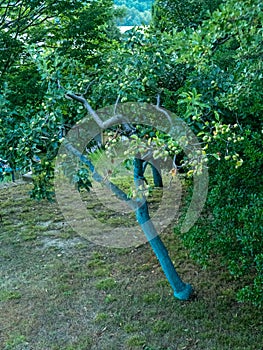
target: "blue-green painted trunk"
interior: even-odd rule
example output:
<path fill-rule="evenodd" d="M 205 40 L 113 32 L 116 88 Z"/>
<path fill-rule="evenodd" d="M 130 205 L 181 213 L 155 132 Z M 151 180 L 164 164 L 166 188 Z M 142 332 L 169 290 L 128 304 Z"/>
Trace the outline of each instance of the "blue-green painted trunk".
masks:
<path fill-rule="evenodd" d="M 167 250 L 157 232 L 150 218 L 148 208 L 147 199 L 143 198 L 138 200 L 138 207 L 136 210 L 136 218 L 148 240 L 155 254 L 158 259 L 163 270 L 173 290 L 175 297 L 181 300 L 188 300 L 191 295 L 193 291 L 191 285 L 184 283 L 180 278 L 170 258 Z M 143 176 L 144 171 L 143 166 L 143 161 L 139 159 L 135 158 L 134 163 L 134 179 L 136 187 L 143 186 L 144 177 Z"/>
<path fill-rule="evenodd" d="M 154 252 L 159 261 L 162 268 L 173 290 L 175 297 L 181 300 L 188 300 L 192 293 L 192 289 L 191 285 L 184 283 L 180 278 L 176 271 L 167 251 L 167 250 L 159 236 L 149 216 L 148 205 L 145 198 L 139 198 L 135 201 L 131 199 L 120 189 L 115 185 L 109 181 L 105 181 L 101 175 L 97 173 L 94 166 L 91 161 L 69 143 L 65 143 L 65 148 L 80 159 L 83 163 L 87 165 L 91 172 L 94 180 L 103 184 L 108 188 L 120 199 L 126 201 L 129 206 L 135 211 L 137 220 L 142 229 Z M 141 184 L 143 187 L 144 175 L 144 168 L 142 160 L 135 158 L 134 163 L 134 179 L 137 189 Z"/>
<path fill-rule="evenodd" d="M 154 185 L 156 187 L 162 188 L 163 186 L 162 178 L 161 173 L 161 171 L 158 164 L 157 163 L 155 164 L 151 164 L 152 173 L 153 177 Z"/>
<path fill-rule="evenodd" d="M 155 188 L 156 187 L 162 188 L 163 187 L 163 183 L 162 179 L 161 170 L 159 164 L 160 163 L 156 160 L 151 160 L 151 162 L 144 161 L 143 164 L 143 171 L 144 173 L 146 169 L 148 164 L 150 164 L 152 172 L 154 184 Z"/>

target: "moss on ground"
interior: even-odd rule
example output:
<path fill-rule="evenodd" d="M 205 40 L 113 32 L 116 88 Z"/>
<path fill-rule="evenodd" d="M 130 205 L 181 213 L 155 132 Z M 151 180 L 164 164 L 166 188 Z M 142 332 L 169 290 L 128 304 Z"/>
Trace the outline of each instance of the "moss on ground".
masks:
<path fill-rule="evenodd" d="M 234 298 L 238 283 L 214 263 L 207 270 L 202 269 L 191 260 L 188 253 L 172 233 L 172 227 L 168 228 L 163 237 L 178 271 L 186 282 L 191 282 L 196 292 L 196 298 L 188 302 L 181 302 L 173 298 L 172 292 L 148 244 L 135 248 L 116 249 L 100 246 L 77 235 L 64 218 L 57 203 L 37 202 L 29 198 L 30 185 L 20 184 L 0 188 L 0 211 L 2 218 L 0 229 L 0 348 L 4 350 L 32 349 L 37 350 L 127 350 L 137 349 L 152 350 L 181 350 L 185 349 L 216 350 L 258 350 L 262 348 L 263 340 L 263 329 L 262 311 L 246 304 L 238 304 Z M 109 215 L 107 207 L 111 202 L 112 198 L 107 198 L 108 205 L 99 207 L 96 198 L 88 197 L 87 206 L 91 212 L 95 208 L 101 219 L 114 228 L 117 223 L 108 219 L 119 217 Z M 152 206 L 158 206 L 159 200 L 153 196 Z"/>

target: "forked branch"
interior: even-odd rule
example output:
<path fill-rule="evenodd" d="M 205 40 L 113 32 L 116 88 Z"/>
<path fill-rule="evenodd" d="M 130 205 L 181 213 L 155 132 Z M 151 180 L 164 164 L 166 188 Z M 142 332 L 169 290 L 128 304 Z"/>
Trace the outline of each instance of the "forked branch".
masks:
<path fill-rule="evenodd" d="M 98 114 L 94 111 L 88 102 L 83 96 L 74 94 L 72 93 L 66 93 L 65 97 L 69 99 L 72 99 L 82 103 L 85 108 L 92 117 L 93 119 L 102 130 L 103 128 L 103 130 L 108 128 L 115 124 L 117 124 L 124 120 L 123 116 L 121 115 L 115 115 L 107 120 L 106 121 L 102 121 Z"/>

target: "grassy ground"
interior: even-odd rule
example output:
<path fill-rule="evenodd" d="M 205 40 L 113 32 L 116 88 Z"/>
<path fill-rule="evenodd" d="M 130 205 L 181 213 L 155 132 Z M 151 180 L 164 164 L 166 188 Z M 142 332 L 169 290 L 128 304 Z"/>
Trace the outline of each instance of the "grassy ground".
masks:
<path fill-rule="evenodd" d="M 30 185 L 19 184 L 0 187 L 0 211 L 2 218 L 0 225 L 0 350 L 116 350 L 121 349 L 168 350 L 253 350 L 263 350 L 263 333 L 262 310 L 236 303 L 234 297 L 237 282 L 231 280 L 226 272 L 218 268 L 203 270 L 190 259 L 188 253 L 172 233 L 171 226 L 163 237 L 179 273 L 186 282 L 191 282 L 196 292 L 196 298 L 189 302 L 181 302 L 174 299 L 170 288 L 148 244 L 135 248 L 116 249 L 99 246 L 77 235 L 65 221 L 57 204 L 45 202 L 36 202 L 29 198 Z M 95 210 L 100 218 L 114 227 L 121 224 L 116 217 L 110 217 L 106 208 L 98 208 L 98 204 L 89 199 L 88 210 Z"/>

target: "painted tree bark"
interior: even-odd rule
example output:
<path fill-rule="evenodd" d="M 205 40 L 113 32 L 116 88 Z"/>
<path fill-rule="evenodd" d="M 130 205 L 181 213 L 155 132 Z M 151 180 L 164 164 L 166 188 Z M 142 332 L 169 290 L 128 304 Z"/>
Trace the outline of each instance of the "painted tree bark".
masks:
<path fill-rule="evenodd" d="M 160 165 L 158 161 L 154 161 L 154 163 L 150 163 L 153 177 L 154 185 L 156 187 L 162 188 L 163 186 L 162 176 L 161 171 Z"/>
<path fill-rule="evenodd" d="M 145 161 L 143 163 L 143 172 L 145 172 L 148 165 L 152 166 L 151 167 L 153 177 L 154 185 L 155 187 L 162 188 L 163 186 L 163 184 L 161 170 L 159 162 L 157 160 L 151 159 L 151 162 Z"/>
<path fill-rule="evenodd" d="M 138 207 L 135 212 L 137 220 L 143 231 L 155 254 L 173 290 L 175 297 L 181 300 L 188 300 L 191 295 L 193 291 L 191 285 L 184 283 L 180 278 L 173 264 L 166 248 L 156 230 L 150 218 L 147 201 L 144 196 L 137 199 Z M 136 158 L 134 160 L 134 181 L 137 188 L 143 186 L 144 178 L 143 160 Z"/>

